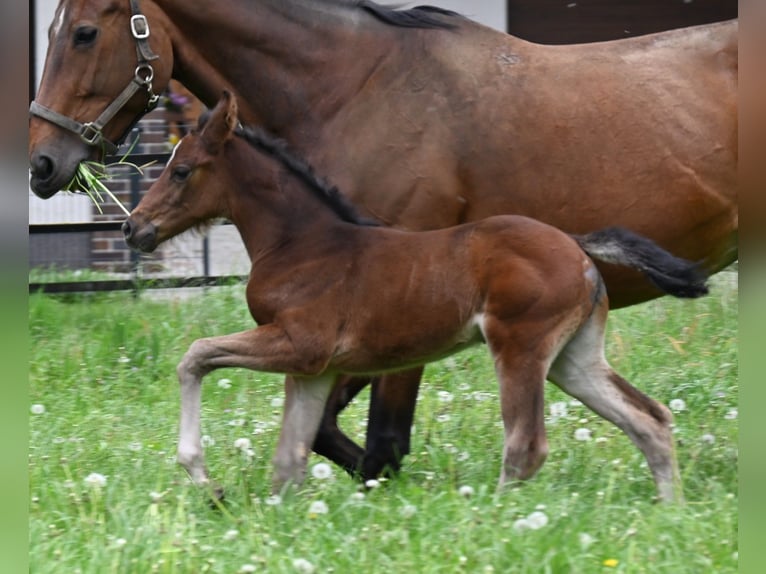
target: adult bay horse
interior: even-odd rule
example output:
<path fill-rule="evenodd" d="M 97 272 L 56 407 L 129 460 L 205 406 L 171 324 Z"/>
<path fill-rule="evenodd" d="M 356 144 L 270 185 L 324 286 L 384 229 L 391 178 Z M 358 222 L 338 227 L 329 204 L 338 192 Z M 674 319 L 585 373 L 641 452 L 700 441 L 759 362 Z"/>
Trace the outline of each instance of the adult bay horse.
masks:
<path fill-rule="evenodd" d="M 532 477 L 548 453 L 544 424 L 543 388 L 546 378 L 622 429 L 646 456 L 661 499 L 669 501 L 680 498 L 669 410 L 632 387 L 609 366 L 603 354 L 608 301 L 603 281 L 590 257 L 639 269 L 664 292 L 691 298 L 707 293 L 703 275 L 694 264 L 674 257 L 645 238 L 618 227 L 572 237 L 551 226 L 522 216 L 500 216 L 435 231 L 412 232 L 364 224 L 336 189 L 322 184 L 308 167 L 262 131 L 238 128 L 236 100 L 226 91 L 208 121 L 178 144 L 168 165 L 123 225 L 126 241 L 146 253 L 181 232 L 223 216 L 233 221 L 253 262 L 246 292 L 249 311 L 259 326 L 252 330 L 194 341 L 177 368 L 181 389 L 181 417 L 178 459 L 197 484 L 209 484 L 200 439 L 200 398 L 202 377 L 217 368 L 236 367 L 290 374 L 283 423 L 275 459 L 274 490 L 302 480 L 328 396 L 341 372 L 364 375 L 398 370 L 430 362 L 482 341 L 486 343 L 496 367 L 505 433 L 501 482 Z"/>
<path fill-rule="evenodd" d="M 611 42 L 566 46 L 540 46 L 494 31 L 447 11 L 429 8 L 396 11 L 365 0 L 221 0 L 216 3 L 182 0 L 61 0 L 52 25 L 45 68 L 30 120 L 31 187 L 40 197 L 50 197 L 70 180 L 80 160 L 97 157 L 109 140 L 119 141 L 135 121 L 152 106 L 172 75 L 211 107 L 224 87 L 239 96 L 241 120 L 262 126 L 284 139 L 343 190 L 367 214 L 401 229 L 436 229 L 501 213 L 524 214 L 577 234 L 615 225 L 631 228 L 679 255 L 701 263 L 713 273 L 737 258 L 737 21 L 732 21 Z M 409 451 L 409 435 L 421 371 L 417 369 L 373 381 L 366 453 L 338 430 L 335 416 L 368 381 L 353 378 L 336 387 L 314 449 L 347 468 L 371 477 Z M 613 307 L 628 306 L 661 294 L 635 271 L 599 263 Z"/>

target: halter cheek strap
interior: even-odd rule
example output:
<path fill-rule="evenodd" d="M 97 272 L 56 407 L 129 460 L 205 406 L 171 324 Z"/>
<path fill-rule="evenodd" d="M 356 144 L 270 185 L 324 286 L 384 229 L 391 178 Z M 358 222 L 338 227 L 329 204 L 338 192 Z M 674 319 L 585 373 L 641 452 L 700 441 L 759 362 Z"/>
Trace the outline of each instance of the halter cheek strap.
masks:
<path fill-rule="evenodd" d="M 34 101 L 30 105 L 30 114 L 41 118 L 78 135 L 88 146 L 102 146 L 109 153 L 115 153 L 118 147 L 103 135 L 103 128 L 138 91 L 143 89 L 147 92 L 148 98 L 147 104 L 142 115 L 154 109 L 159 101 L 159 96 L 152 91 L 152 83 L 154 76 L 154 70 L 149 62 L 159 57 L 152 51 L 148 40 L 150 33 L 148 22 L 138 6 L 138 0 L 130 0 L 132 15 L 130 21 L 130 27 L 131 33 L 136 43 L 136 50 L 138 63 L 131 81 L 100 115 L 95 121 L 83 123 L 59 113 Z M 125 133 L 130 131 L 131 125 Z M 139 120 L 140 115 L 133 124 Z"/>

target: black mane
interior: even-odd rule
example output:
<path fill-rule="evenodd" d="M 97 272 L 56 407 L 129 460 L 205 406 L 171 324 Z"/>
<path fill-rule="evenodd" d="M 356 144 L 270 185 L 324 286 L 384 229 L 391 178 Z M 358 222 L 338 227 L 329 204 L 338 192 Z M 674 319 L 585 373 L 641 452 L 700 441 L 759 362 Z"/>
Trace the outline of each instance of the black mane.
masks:
<path fill-rule="evenodd" d="M 343 196 L 336 187 L 329 184 L 323 179 L 316 175 L 312 167 L 305 161 L 290 151 L 286 142 L 270 135 L 259 128 L 240 126 L 235 133 L 255 148 L 276 159 L 294 175 L 298 177 L 322 202 L 334 211 L 341 220 L 353 224 L 365 226 L 376 226 L 380 223 L 370 218 L 362 217 L 350 201 Z"/>
<path fill-rule="evenodd" d="M 457 12 L 433 6 L 419 6 L 405 10 L 401 10 L 381 5 L 369 0 L 358 0 L 357 6 L 372 15 L 377 19 L 387 24 L 398 27 L 413 28 L 454 29 L 456 24 L 433 16 L 437 15 L 462 18 Z"/>

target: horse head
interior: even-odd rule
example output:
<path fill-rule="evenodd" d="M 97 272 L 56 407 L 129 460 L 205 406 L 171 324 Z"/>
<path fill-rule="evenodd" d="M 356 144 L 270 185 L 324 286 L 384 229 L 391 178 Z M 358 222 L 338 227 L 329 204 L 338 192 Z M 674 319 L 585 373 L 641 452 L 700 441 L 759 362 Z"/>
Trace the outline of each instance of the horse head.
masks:
<path fill-rule="evenodd" d="M 228 184 L 225 177 L 226 169 L 219 169 L 221 163 L 215 161 L 222 151 L 225 143 L 232 136 L 237 125 L 237 104 L 233 95 L 225 91 L 219 102 L 208 117 L 201 118 L 199 126 L 179 142 L 165 168 L 124 223 L 122 227 L 126 242 L 133 248 L 145 252 L 151 252 L 161 243 L 191 228 L 203 226 L 215 218 L 229 216 L 225 200 L 225 190 Z"/>
<path fill-rule="evenodd" d="M 50 40 L 45 67 L 37 97 L 30 107 L 30 135 L 29 148 L 32 190 L 40 197 L 49 198 L 72 180 L 80 162 L 89 159 L 101 159 L 106 152 L 113 152 L 120 141 L 124 139 L 134 124 L 157 104 L 158 94 L 168 85 L 173 65 L 172 46 L 166 28 L 167 22 L 153 3 L 146 3 L 144 14 L 137 0 L 61 0 L 49 33 Z"/>

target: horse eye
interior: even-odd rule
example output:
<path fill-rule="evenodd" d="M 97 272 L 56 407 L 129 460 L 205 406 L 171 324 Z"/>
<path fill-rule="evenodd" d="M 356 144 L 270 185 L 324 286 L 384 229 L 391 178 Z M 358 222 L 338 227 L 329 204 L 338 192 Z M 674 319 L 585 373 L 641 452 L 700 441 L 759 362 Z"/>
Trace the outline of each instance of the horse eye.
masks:
<path fill-rule="evenodd" d="M 79 26 L 74 33 L 74 43 L 75 47 L 84 47 L 92 45 L 96 40 L 99 31 L 97 27 L 93 26 Z"/>
<path fill-rule="evenodd" d="M 186 181 L 189 177 L 192 170 L 187 166 L 183 165 L 179 165 L 172 170 L 171 177 L 174 181 L 178 182 L 182 182 Z"/>

